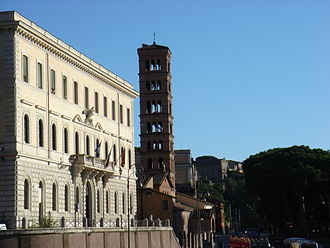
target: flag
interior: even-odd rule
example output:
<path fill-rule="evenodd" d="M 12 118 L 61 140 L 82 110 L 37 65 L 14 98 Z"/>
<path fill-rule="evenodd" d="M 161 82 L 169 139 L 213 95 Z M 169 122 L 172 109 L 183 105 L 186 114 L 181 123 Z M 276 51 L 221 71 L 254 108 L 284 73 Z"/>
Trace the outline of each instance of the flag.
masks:
<path fill-rule="evenodd" d="M 95 151 L 95 157 L 99 158 L 100 156 L 100 151 L 101 143 L 98 143 L 96 148 Z"/>
<path fill-rule="evenodd" d="M 107 155 L 104 165 L 104 166 L 106 169 L 109 165 L 111 154 L 112 148 L 111 148 L 108 155 Z"/>
<path fill-rule="evenodd" d="M 122 148 L 121 157 L 121 166 L 123 167 L 125 164 L 125 148 Z"/>

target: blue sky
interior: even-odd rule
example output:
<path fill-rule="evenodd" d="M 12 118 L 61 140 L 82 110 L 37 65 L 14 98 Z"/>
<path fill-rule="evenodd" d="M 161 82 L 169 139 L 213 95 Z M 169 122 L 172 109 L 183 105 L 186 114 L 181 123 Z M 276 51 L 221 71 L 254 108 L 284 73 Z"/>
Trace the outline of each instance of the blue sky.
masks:
<path fill-rule="evenodd" d="M 138 91 L 138 59 L 136 50 L 143 43 L 153 43 L 153 32 L 156 32 L 156 43 L 170 47 L 172 54 L 172 77 L 175 149 L 191 149 L 195 158 L 201 155 L 211 155 L 226 159 L 243 160 L 252 154 L 275 147 L 284 147 L 294 145 L 308 145 L 314 147 L 330 150 L 330 0 L 212 0 L 207 1 L 187 0 L 149 1 L 145 0 L 133 1 L 76 1 L 26 1 L 13 0 L 0 2 L 0 10 L 16 10 L 31 20 L 83 53 L 133 84 Z M 139 146 L 139 98 L 135 103 L 136 146 Z"/>

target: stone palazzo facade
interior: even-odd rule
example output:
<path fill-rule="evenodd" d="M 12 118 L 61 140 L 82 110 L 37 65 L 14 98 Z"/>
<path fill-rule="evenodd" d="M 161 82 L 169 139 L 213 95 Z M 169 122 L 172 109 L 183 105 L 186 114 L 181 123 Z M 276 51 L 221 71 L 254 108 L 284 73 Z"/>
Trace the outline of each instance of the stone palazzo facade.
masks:
<path fill-rule="evenodd" d="M 5 223 L 8 228 L 21 228 L 46 225 L 42 221 L 48 218 L 54 225 L 65 226 L 102 226 L 113 221 L 118 226 L 128 221 L 128 213 L 131 219 L 136 216 L 136 191 L 135 182 L 133 101 L 138 95 L 132 85 L 16 12 L 0 12 L 0 223 Z"/>

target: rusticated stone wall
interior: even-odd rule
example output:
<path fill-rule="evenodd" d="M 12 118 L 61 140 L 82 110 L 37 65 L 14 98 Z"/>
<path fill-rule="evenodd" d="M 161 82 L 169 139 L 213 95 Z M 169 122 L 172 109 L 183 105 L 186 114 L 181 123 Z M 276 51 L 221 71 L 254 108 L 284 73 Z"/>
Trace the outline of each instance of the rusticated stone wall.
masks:
<path fill-rule="evenodd" d="M 45 229 L 43 230 L 32 230 L 8 231 L 0 232 L 0 248 L 111 248 L 128 248 L 128 232 L 119 229 L 110 231 L 105 229 L 86 229 L 82 230 L 74 229 L 67 229 L 63 230 L 59 229 Z M 172 228 L 155 228 L 152 230 L 134 228 L 130 233 L 130 248 L 179 248 L 180 246 L 174 233 Z"/>

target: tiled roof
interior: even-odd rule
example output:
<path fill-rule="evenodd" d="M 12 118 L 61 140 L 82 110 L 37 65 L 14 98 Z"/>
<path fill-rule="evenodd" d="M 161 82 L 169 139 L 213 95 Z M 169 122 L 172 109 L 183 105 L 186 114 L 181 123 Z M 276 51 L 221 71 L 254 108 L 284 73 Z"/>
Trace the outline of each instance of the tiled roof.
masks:
<path fill-rule="evenodd" d="M 194 218 L 199 218 L 197 217 L 204 218 L 211 218 L 214 212 L 214 211 L 213 207 L 212 209 L 202 209 L 194 210 L 191 216 Z"/>

